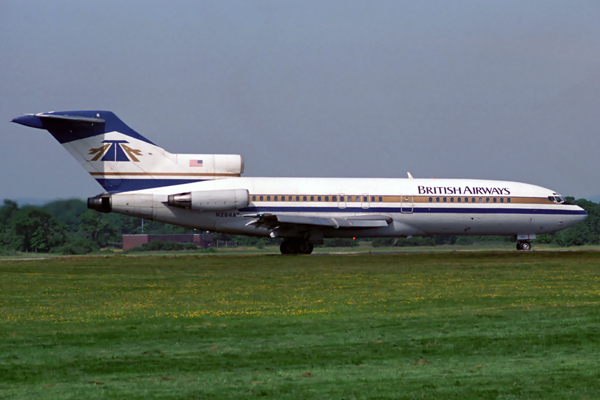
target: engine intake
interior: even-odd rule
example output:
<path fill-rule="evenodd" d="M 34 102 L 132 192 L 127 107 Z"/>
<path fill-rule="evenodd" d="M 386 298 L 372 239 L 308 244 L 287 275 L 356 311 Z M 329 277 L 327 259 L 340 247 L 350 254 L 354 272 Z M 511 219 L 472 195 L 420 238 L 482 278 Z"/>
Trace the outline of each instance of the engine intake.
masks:
<path fill-rule="evenodd" d="M 195 210 L 200 211 L 228 211 L 247 207 L 249 203 L 249 192 L 245 189 L 230 189 L 228 190 L 219 190 L 197 191 L 169 195 L 167 204 L 170 206 Z"/>

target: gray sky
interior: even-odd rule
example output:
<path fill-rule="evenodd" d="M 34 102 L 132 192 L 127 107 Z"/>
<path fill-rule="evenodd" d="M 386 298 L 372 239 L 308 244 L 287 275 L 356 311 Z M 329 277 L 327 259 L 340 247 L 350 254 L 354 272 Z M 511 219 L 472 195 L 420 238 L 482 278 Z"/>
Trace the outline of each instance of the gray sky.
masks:
<path fill-rule="evenodd" d="M 173 153 L 232 153 L 244 155 L 247 176 L 405 177 L 408 170 L 416 177 L 501 179 L 533 183 L 581 198 L 600 194 L 600 23 L 600 4 L 597 0 L 465 1 L 209 1 L 24 1 L 0 0 L 0 166 L 0 199 L 26 197 L 50 198 L 89 197 L 103 190 L 47 132 L 8 123 L 12 118 L 28 113 L 55 110 L 110 109 L 135 130 Z"/>

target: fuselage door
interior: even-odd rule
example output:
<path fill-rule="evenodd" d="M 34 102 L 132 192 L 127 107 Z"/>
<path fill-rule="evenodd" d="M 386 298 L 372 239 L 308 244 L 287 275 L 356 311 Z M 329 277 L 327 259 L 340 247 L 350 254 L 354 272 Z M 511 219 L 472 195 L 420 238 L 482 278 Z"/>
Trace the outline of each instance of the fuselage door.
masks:
<path fill-rule="evenodd" d="M 338 197 L 338 207 L 341 209 L 345 209 L 346 207 L 347 196 L 344 194 L 339 194 Z"/>
<path fill-rule="evenodd" d="M 364 193 L 361 196 L 361 205 L 363 209 L 367 209 L 370 207 L 369 196 L 368 194 Z"/>
<path fill-rule="evenodd" d="M 401 213 L 413 213 L 413 196 L 411 195 L 402 195 L 401 198 Z"/>

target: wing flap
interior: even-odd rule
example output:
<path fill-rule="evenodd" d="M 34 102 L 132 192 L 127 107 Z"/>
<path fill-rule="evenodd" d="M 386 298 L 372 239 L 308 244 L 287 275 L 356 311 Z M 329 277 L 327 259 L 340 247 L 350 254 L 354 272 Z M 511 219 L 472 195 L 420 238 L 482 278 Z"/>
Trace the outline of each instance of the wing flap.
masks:
<path fill-rule="evenodd" d="M 255 219 L 246 224 L 248 226 L 252 225 L 259 229 L 261 227 L 269 229 L 281 228 L 285 227 L 290 228 L 299 228 L 306 227 L 343 229 L 346 228 L 372 228 L 388 226 L 392 222 L 392 218 L 386 215 L 368 215 L 345 217 L 325 217 L 282 214 L 257 214 L 253 215 L 246 215 L 246 217 Z"/>

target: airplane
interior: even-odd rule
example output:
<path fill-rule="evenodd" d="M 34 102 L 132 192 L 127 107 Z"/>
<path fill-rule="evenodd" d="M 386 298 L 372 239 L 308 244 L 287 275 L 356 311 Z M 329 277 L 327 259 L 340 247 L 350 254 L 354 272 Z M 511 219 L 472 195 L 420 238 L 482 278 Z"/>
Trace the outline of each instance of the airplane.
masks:
<path fill-rule="evenodd" d="M 104 213 L 113 212 L 203 230 L 223 233 L 282 238 L 280 249 L 282 254 L 311 254 L 315 244 L 322 244 L 325 238 L 350 238 L 407 237 L 429 235 L 511 235 L 517 240 L 517 250 L 531 251 L 531 241 L 539 234 L 556 232 L 586 220 L 587 214 L 582 208 L 567 202 L 558 192 L 535 185 L 508 181 L 465 179 L 415 179 L 409 173 L 407 178 L 277 178 L 243 177 L 244 163 L 240 155 L 224 154 L 171 154 L 132 129 L 110 111 L 63 111 L 30 114 L 15 118 L 12 122 L 34 128 L 46 129 L 96 180 L 106 191 L 87 200 L 88 208 Z"/>

